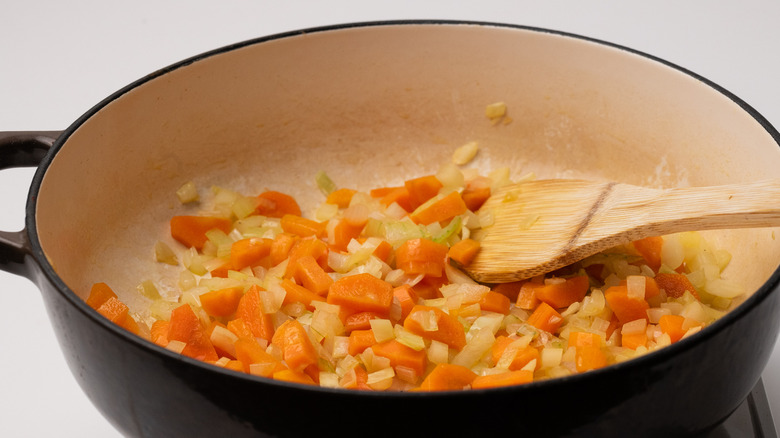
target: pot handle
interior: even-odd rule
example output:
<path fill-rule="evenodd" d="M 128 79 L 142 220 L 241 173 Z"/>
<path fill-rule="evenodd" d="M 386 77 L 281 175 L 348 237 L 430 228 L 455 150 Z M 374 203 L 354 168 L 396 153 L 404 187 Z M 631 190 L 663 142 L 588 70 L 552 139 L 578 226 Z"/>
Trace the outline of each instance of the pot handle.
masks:
<path fill-rule="evenodd" d="M 15 167 L 35 167 L 39 165 L 55 141 L 61 133 L 60 131 L 9 131 L 0 133 L 0 170 Z M 30 278 L 31 273 L 27 262 L 32 250 L 26 229 L 14 232 L 0 231 L 0 270 Z"/>

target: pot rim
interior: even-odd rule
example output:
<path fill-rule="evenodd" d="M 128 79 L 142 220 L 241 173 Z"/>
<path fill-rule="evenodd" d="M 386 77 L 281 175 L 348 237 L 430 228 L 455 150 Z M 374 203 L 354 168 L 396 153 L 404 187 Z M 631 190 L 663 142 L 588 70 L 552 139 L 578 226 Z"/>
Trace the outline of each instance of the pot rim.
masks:
<path fill-rule="evenodd" d="M 59 150 L 66 144 L 68 139 L 80 126 L 114 100 L 142 85 L 161 76 L 207 58 L 253 45 L 297 36 L 361 28 L 404 26 L 460 26 L 491 27 L 540 33 L 575 39 L 623 51 L 663 65 L 695 79 L 731 100 L 752 117 L 773 139 L 780 148 L 780 133 L 756 110 L 737 96 L 713 82 L 687 69 L 661 58 L 611 42 L 567 32 L 531 26 L 482 21 L 433 19 L 407 19 L 397 20 L 357 22 L 320 26 L 278 33 L 238 42 L 198 54 L 157 70 L 127 85 L 103 99 L 74 121 L 56 140 L 38 167 L 32 180 L 25 212 L 25 226 L 33 258 L 38 268 L 39 282 L 43 277 L 54 286 L 61 295 L 85 316 L 122 339 L 159 355 L 231 377 L 248 380 L 255 384 L 275 385 L 308 392 L 314 391 L 361 397 L 437 397 L 458 395 L 464 397 L 480 397 L 486 393 L 505 391 L 537 391 L 549 387 L 600 378 L 605 375 L 619 373 L 630 373 L 652 365 L 664 362 L 687 349 L 694 348 L 717 335 L 764 301 L 772 292 L 780 293 L 780 267 L 745 301 L 699 332 L 678 342 L 646 355 L 589 372 L 534 382 L 519 386 L 461 391 L 423 392 L 377 392 L 318 387 L 274 380 L 224 369 L 171 351 L 131 333 L 106 319 L 85 303 L 58 275 L 42 249 L 36 224 L 37 198 L 45 174 Z"/>

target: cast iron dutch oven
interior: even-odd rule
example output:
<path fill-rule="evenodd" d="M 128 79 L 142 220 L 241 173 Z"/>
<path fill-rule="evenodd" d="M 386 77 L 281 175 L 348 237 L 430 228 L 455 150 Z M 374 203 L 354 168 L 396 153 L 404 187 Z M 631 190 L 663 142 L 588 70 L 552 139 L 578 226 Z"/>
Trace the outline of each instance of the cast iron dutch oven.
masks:
<path fill-rule="evenodd" d="M 4 133 L 0 155 L 2 166 L 39 166 L 29 193 L 24 231 L 0 233 L 2 269 L 31 278 L 41 289 L 54 328 L 73 374 L 95 405 L 121 433 L 131 436 L 330 436 L 352 434 L 372 436 L 578 436 L 692 435 L 715 427 L 741 403 L 758 380 L 774 346 L 778 330 L 780 240 L 772 228 L 707 234 L 734 256 L 724 275 L 745 285 L 753 294 L 710 328 L 660 351 L 628 362 L 576 376 L 499 389 L 442 393 L 372 393 L 303 387 L 235 373 L 180 356 L 113 326 L 82 301 L 93 282 L 107 281 L 133 310 L 143 313 L 144 299 L 133 291 L 142 278 L 172 278 L 174 273 L 154 262 L 150 247 L 166 235 L 169 216 L 186 212 L 172 193 L 189 179 L 203 187 L 218 185 L 253 194 L 268 187 L 292 193 L 309 209 L 318 201 L 312 175 L 322 169 L 344 186 L 366 189 L 433 172 L 457 145 L 476 140 L 482 147 L 474 166 L 485 169 L 508 165 L 516 176 L 531 171 L 542 177 L 587 177 L 656 186 L 732 183 L 776 176 L 780 163 L 779 133 L 745 102 L 705 79 L 672 64 L 626 48 L 565 33 L 517 26 L 460 22 L 380 22 L 320 28 L 256 39 L 197 56 L 142 78 L 96 105 L 62 133 Z M 512 123 L 493 125 L 483 115 L 487 104 L 506 101 Z"/>

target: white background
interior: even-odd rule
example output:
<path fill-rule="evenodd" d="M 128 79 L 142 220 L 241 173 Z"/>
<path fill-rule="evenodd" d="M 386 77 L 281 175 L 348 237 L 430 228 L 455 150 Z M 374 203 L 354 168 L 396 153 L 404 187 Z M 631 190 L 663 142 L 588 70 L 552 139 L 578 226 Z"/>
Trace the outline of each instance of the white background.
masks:
<path fill-rule="evenodd" d="M 549 28 L 602 39 L 652 54 L 689 69 L 717 83 L 744 99 L 776 126 L 780 126 L 780 58 L 777 51 L 780 44 L 780 2 L 698 0 L 637 2 L 615 1 L 449 1 L 399 0 L 378 2 L 364 1 L 202 1 L 135 0 L 131 2 L 71 0 L 5 1 L 0 14 L 0 130 L 62 130 L 93 105 L 121 87 L 157 69 L 193 55 L 239 41 L 300 28 L 357 21 L 436 18 L 502 22 Z M 38 291 L 28 280 L 0 272 L 0 436 L 112 437 L 118 435 L 82 393 L 64 362 Z M 32 169 L 16 169 L 0 172 L 0 230 L 13 231 L 23 228 L 24 206 Z M 780 343 L 763 375 L 777 425 L 780 418 Z"/>

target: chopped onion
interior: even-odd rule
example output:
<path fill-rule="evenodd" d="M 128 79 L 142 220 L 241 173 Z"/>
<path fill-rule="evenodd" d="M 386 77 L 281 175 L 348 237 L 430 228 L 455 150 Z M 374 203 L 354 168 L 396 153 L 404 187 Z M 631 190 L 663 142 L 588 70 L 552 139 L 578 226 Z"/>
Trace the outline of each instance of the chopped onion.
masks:
<path fill-rule="evenodd" d="M 476 155 L 479 149 L 477 141 L 471 141 L 457 148 L 453 154 L 452 163 L 459 166 L 469 163 Z M 486 109 L 486 115 L 490 118 L 494 118 L 490 116 L 493 114 L 501 113 L 501 115 L 505 114 L 505 106 L 503 111 L 498 107 L 490 109 Z"/>
<path fill-rule="evenodd" d="M 392 367 L 388 367 L 368 374 L 366 384 L 375 390 L 384 390 L 388 388 L 392 385 L 393 377 L 395 377 L 395 373 Z"/>
<path fill-rule="evenodd" d="M 176 255 L 172 249 L 165 243 L 161 241 L 155 243 L 154 249 L 155 257 L 156 261 L 175 266 L 179 264 L 178 259 Z"/>
<path fill-rule="evenodd" d="M 420 336 L 412 333 L 406 330 L 402 325 L 396 324 L 393 329 L 394 329 L 394 336 L 396 340 L 402 344 L 415 350 L 416 351 L 422 351 L 425 347 L 425 340 Z"/>
<path fill-rule="evenodd" d="M 435 312 L 431 310 L 425 311 L 417 311 L 410 315 L 411 319 L 419 323 L 422 329 L 427 332 L 434 331 L 438 331 L 438 318 Z M 377 339 L 378 343 L 380 341 Z"/>
<path fill-rule="evenodd" d="M 449 191 L 462 187 L 465 183 L 465 179 L 463 174 L 457 165 L 459 163 L 444 163 L 439 169 L 435 177 L 442 183 L 444 190 Z"/>
<path fill-rule="evenodd" d="M 320 387 L 333 388 L 340 388 L 339 382 L 339 378 L 336 373 L 330 372 L 321 371 L 319 374 L 319 383 Z"/>
<path fill-rule="evenodd" d="M 233 203 L 231 207 L 231 211 L 236 218 L 241 219 L 248 217 L 254 214 L 259 204 L 259 200 L 255 197 L 251 197 L 239 196 Z"/>
<path fill-rule="evenodd" d="M 449 359 L 449 349 L 448 345 L 438 341 L 432 340 L 428 348 L 427 352 L 428 360 L 433 363 L 437 364 L 444 363 L 448 363 Z"/>
<path fill-rule="evenodd" d="M 718 278 L 707 281 L 705 289 L 709 294 L 723 298 L 732 299 L 745 294 L 746 292 L 745 288 L 738 284 L 721 278 Z"/>
<path fill-rule="evenodd" d="M 646 277 L 639 275 L 631 275 L 626 278 L 627 284 L 627 294 L 629 298 L 640 299 L 644 300 L 646 292 Z"/>
<path fill-rule="evenodd" d="M 540 357 L 541 365 L 541 369 L 546 369 L 553 368 L 559 366 L 562 360 L 564 350 L 561 348 L 548 347 L 544 347 L 541 351 Z"/>
<path fill-rule="evenodd" d="M 660 308 L 651 308 L 646 311 L 648 316 L 650 324 L 657 324 L 660 320 L 661 316 L 667 315 L 671 315 L 671 308 L 658 307 Z"/>
<path fill-rule="evenodd" d="M 451 283 L 458 284 L 477 284 L 474 280 L 462 271 L 456 268 L 449 263 L 445 263 L 444 268 L 445 274 L 447 278 Z"/>
<path fill-rule="evenodd" d="M 157 288 L 153 282 L 149 280 L 143 282 L 137 286 L 137 290 L 145 297 L 149 299 L 153 300 L 162 299 Z"/>
<path fill-rule="evenodd" d="M 490 349 L 495 341 L 494 333 L 490 330 L 478 330 L 476 336 L 472 336 L 471 340 L 469 340 L 464 348 L 453 358 L 452 363 L 470 368 L 476 364 Z"/>
<path fill-rule="evenodd" d="M 345 336 L 335 336 L 333 343 L 332 356 L 335 358 L 343 358 L 348 355 L 349 345 L 349 337 Z"/>
<path fill-rule="evenodd" d="M 673 235 L 664 236 L 661 254 L 661 258 L 662 264 L 673 270 L 679 267 L 684 262 L 685 253 L 680 237 L 676 234 L 671 234 Z"/>
<path fill-rule="evenodd" d="M 180 202 L 183 204 L 199 201 L 199 195 L 197 189 L 195 185 L 192 181 L 188 181 L 177 190 L 176 194 Z"/>
<path fill-rule="evenodd" d="M 181 354 L 181 353 L 186 346 L 186 343 L 176 340 L 169 340 L 169 341 L 165 348 L 176 353 Z"/>
<path fill-rule="evenodd" d="M 486 117 L 490 119 L 494 119 L 504 117 L 507 111 L 507 105 L 503 102 L 496 102 L 486 106 L 485 113 Z"/>
<path fill-rule="evenodd" d="M 641 318 L 633 321 L 627 322 L 622 326 L 621 331 L 622 334 L 636 334 L 641 333 L 646 331 L 647 327 L 647 319 Z"/>
<path fill-rule="evenodd" d="M 334 218 L 338 214 L 339 208 L 336 204 L 323 203 L 315 210 L 314 217 L 316 221 L 322 222 L 327 221 Z M 335 227 L 336 222 L 334 221 L 332 225 L 329 221 L 328 225 L 328 229 Z M 329 235 L 329 240 L 333 241 L 333 237 Z"/>
<path fill-rule="evenodd" d="M 232 357 L 236 357 L 235 343 L 238 339 L 238 336 L 223 326 L 215 325 L 211 333 L 210 340 L 215 347 L 227 353 Z"/>
<path fill-rule="evenodd" d="M 375 338 L 378 343 L 393 339 L 395 336 L 393 325 L 390 320 L 386 319 L 375 318 L 370 320 L 369 322 Z"/>

